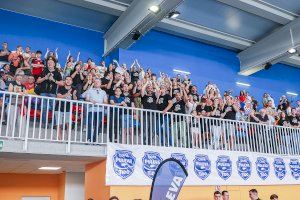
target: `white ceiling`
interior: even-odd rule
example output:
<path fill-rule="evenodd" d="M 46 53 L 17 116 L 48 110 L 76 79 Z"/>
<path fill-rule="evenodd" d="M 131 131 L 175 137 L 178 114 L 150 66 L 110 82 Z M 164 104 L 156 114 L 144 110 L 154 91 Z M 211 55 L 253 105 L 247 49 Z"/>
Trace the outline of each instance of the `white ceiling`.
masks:
<path fill-rule="evenodd" d="M 90 163 L 96 162 L 102 160 L 98 158 L 84 157 L 79 158 L 69 157 L 64 157 L 41 155 L 36 155 L 20 154 L 16 156 L 8 155 L 1 154 L 0 163 L 0 173 L 8 173 L 43 174 L 59 174 L 63 172 L 85 172 L 85 166 Z M 40 170 L 37 168 L 44 167 L 50 167 L 61 167 L 61 169 L 56 171 L 48 171 Z"/>

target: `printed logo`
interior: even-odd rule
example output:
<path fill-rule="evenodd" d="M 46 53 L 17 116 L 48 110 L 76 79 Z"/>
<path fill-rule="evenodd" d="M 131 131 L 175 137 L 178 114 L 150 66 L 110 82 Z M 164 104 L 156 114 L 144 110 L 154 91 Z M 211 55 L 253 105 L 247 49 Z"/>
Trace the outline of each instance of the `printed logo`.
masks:
<path fill-rule="evenodd" d="M 204 180 L 210 175 L 211 171 L 211 162 L 208 157 L 207 155 L 203 155 L 199 154 L 195 156 L 194 163 L 194 170 L 196 174 L 200 179 Z"/>
<path fill-rule="evenodd" d="M 258 157 L 256 163 L 256 168 L 258 175 L 262 180 L 266 180 L 268 178 L 270 170 L 270 165 L 266 158 L 264 157 Z"/>
<path fill-rule="evenodd" d="M 185 155 L 186 154 L 178 153 L 172 153 L 171 156 L 171 158 L 173 158 L 179 161 L 180 161 L 180 162 L 185 168 L 186 170 L 188 167 L 188 161 Z"/>
<path fill-rule="evenodd" d="M 143 167 L 143 171 L 145 175 L 152 179 L 153 179 L 156 170 L 158 166 L 163 160 L 160 155 L 159 153 L 155 152 L 145 152 L 143 159 L 142 157 Z"/>
<path fill-rule="evenodd" d="M 229 156 L 222 155 L 217 157 L 219 158 L 216 161 L 216 166 L 218 173 L 218 174 L 222 179 L 226 180 L 231 176 L 232 172 L 232 161 L 231 161 Z"/>
<path fill-rule="evenodd" d="M 285 177 L 286 173 L 286 168 L 284 160 L 281 158 L 275 158 L 273 164 L 276 177 L 281 180 Z"/>
<path fill-rule="evenodd" d="M 116 150 L 116 151 L 113 157 L 113 164 L 114 172 L 123 179 L 125 179 L 129 177 L 134 171 L 134 170 L 136 159 L 133 155 L 131 151 L 125 150 Z"/>
<path fill-rule="evenodd" d="M 300 177 L 300 164 L 298 159 L 291 159 L 289 165 L 291 172 L 291 174 L 297 181 Z"/>
<path fill-rule="evenodd" d="M 247 180 L 251 175 L 252 169 L 251 162 L 249 158 L 250 157 L 244 156 L 239 156 L 237 162 L 237 167 L 238 173 L 242 179 Z"/>

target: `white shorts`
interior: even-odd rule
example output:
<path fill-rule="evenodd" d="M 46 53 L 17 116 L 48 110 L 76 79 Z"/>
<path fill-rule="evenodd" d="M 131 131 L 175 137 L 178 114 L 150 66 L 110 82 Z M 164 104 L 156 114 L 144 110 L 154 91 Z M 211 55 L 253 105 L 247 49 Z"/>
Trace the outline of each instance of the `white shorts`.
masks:
<path fill-rule="evenodd" d="M 70 121 L 70 112 L 65 112 L 55 111 L 55 119 L 56 125 L 68 124 Z"/>

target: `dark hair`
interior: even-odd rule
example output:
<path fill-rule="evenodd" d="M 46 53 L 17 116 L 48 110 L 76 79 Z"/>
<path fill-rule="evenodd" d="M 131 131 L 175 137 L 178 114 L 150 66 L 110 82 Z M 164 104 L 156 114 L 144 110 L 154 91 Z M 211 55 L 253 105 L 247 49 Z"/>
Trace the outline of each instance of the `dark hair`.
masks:
<path fill-rule="evenodd" d="M 38 50 L 37 49 L 36 54 L 42 54 L 42 51 Z"/>
<path fill-rule="evenodd" d="M 274 194 L 273 193 L 270 197 L 270 200 L 275 200 L 273 199 L 278 198 L 278 195 Z"/>
<path fill-rule="evenodd" d="M 251 189 L 252 190 L 248 190 L 250 191 L 248 192 L 257 193 L 259 192 L 255 189 Z"/>
<path fill-rule="evenodd" d="M 109 200 L 119 200 L 119 198 L 115 196 L 112 196 L 112 198 L 111 196 Z"/>
<path fill-rule="evenodd" d="M 221 192 L 217 191 L 216 192 L 215 190 L 214 195 L 219 194 L 221 195 Z"/>
<path fill-rule="evenodd" d="M 222 195 L 224 195 L 226 193 L 230 193 L 228 191 L 224 190 L 223 192 L 222 190 Z"/>

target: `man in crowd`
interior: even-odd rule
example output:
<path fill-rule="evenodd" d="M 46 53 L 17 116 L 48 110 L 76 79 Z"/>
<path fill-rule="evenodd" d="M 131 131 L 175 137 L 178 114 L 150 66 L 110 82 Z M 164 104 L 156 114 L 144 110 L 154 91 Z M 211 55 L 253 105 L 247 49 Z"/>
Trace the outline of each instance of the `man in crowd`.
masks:
<path fill-rule="evenodd" d="M 22 51 L 22 46 L 18 45 L 20 46 L 17 46 L 16 51 L 13 51 L 13 52 L 9 54 L 8 59 L 8 60 L 10 63 L 10 70 L 12 74 L 15 74 L 17 69 L 20 68 L 23 61 Z"/>
<path fill-rule="evenodd" d="M 8 44 L 7 42 L 3 42 L 2 45 L 2 49 L 0 51 L 0 66 L 4 64 L 7 64 L 9 62 L 8 59 L 10 53 L 11 53 L 9 49 L 8 48 Z"/>
<path fill-rule="evenodd" d="M 221 192 L 217 191 L 215 191 L 214 194 L 214 199 L 212 200 L 223 200 L 221 199 L 222 197 Z"/>
<path fill-rule="evenodd" d="M 230 199 L 229 196 L 229 192 L 225 190 L 223 191 L 222 192 L 222 200 L 229 200 Z"/>
<path fill-rule="evenodd" d="M 270 197 L 270 200 L 278 200 L 278 195 L 274 194 L 273 193 Z"/>
<path fill-rule="evenodd" d="M 43 71 L 41 75 L 38 79 L 37 81 L 38 87 L 36 92 L 42 96 L 47 97 L 56 97 L 57 91 L 58 86 L 63 86 L 64 84 L 63 80 L 61 75 L 55 67 L 56 64 L 54 60 L 50 57 L 47 62 L 47 68 Z M 53 100 L 51 99 L 43 99 L 42 104 L 42 122 L 46 124 L 48 119 L 47 118 L 48 112 L 53 110 Z"/>
<path fill-rule="evenodd" d="M 101 129 L 104 116 L 103 109 L 99 104 L 107 104 L 108 100 L 107 95 L 105 91 L 101 89 L 101 80 L 97 77 L 94 81 L 94 86 L 86 91 L 86 92 L 82 94 L 83 98 L 88 102 L 92 103 L 92 105 L 89 105 L 88 110 L 88 125 L 87 129 L 88 135 L 88 141 L 92 142 L 96 142 L 96 138 Z"/>
<path fill-rule="evenodd" d="M 258 191 L 255 189 L 251 189 L 249 192 L 249 196 L 250 200 L 261 200 L 258 196 Z"/>
<path fill-rule="evenodd" d="M 61 140 L 65 135 L 69 133 L 69 131 L 61 133 L 61 129 L 63 126 L 63 131 L 66 124 L 69 130 L 70 129 L 72 117 L 71 115 L 72 103 L 59 100 L 57 101 L 56 102 L 55 113 L 55 117 L 57 128 L 58 139 Z M 57 94 L 57 98 L 60 99 L 73 100 L 77 100 L 77 92 L 76 90 L 72 88 L 72 78 L 68 76 L 65 80 L 65 85 L 63 86 L 58 88 Z"/>

